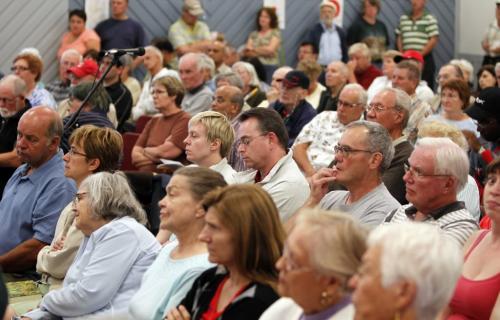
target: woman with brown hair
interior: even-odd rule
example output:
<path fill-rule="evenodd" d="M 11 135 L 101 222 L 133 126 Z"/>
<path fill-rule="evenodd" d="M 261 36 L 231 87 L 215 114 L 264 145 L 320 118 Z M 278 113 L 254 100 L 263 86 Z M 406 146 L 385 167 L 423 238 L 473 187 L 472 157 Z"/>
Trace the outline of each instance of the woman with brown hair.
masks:
<path fill-rule="evenodd" d="M 156 167 L 160 162 L 161 159 L 167 159 L 185 162 L 185 145 L 184 140 L 188 134 L 188 123 L 191 116 L 181 109 L 181 104 L 185 91 L 181 83 L 176 77 L 169 76 L 154 79 L 151 93 L 155 107 L 160 112 L 149 121 L 139 137 L 132 151 L 132 163 L 141 171 L 147 171 L 151 172 L 156 171 Z"/>
<path fill-rule="evenodd" d="M 172 309 L 167 316 L 168 320 L 180 319 L 257 319 L 266 308 L 279 298 L 275 291 L 278 275 L 275 265 L 281 254 L 284 240 L 284 233 L 276 206 L 270 196 L 257 185 L 233 185 L 209 193 L 202 202 L 207 212 L 205 218 L 205 226 L 198 237 L 208 245 L 209 261 L 219 265 L 206 271 L 196 279 L 193 286 L 177 308 Z"/>
<path fill-rule="evenodd" d="M 469 106 L 470 92 L 468 84 L 464 80 L 458 79 L 453 79 L 445 82 L 441 88 L 441 103 L 442 109 L 441 114 L 428 117 L 427 120 L 436 120 L 450 124 L 456 127 L 460 130 L 470 131 L 478 138 L 479 134 L 477 130 L 477 124 L 463 111 Z"/>
<path fill-rule="evenodd" d="M 281 35 L 278 26 L 278 18 L 275 9 L 270 7 L 262 7 L 257 13 L 256 24 L 257 30 L 250 33 L 243 55 L 246 57 L 257 57 L 265 67 L 266 73 L 266 81 L 270 81 L 273 73 L 279 64 L 279 53 L 281 42 Z"/>
<path fill-rule="evenodd" d="M 41 78 L 43 67 L 42 58 L 32 53 L 20 53 L 14 58 L 11 70 L 14 74 L 20 77 L 26 83 L 26 97 L 32 106 L 47 106 L 55 109 L 57 105 L 51 93 L 42 87 L 37 85 Z"/>
<path fill-rule="evenodd" d="M 71 48 L 76 50 L 82 55 L 92 49 L 98 51 L 100 50 L 100 38 L 94 30 L 86 27 L 87 16 L 85 11 L 80 9 L 74 9 L 69 12 L 69 28 L 68 32 L 64 33 L 61 39 L 59 48 L 57 54 L 58 59 L 62 57 L 63 52 Z"/>

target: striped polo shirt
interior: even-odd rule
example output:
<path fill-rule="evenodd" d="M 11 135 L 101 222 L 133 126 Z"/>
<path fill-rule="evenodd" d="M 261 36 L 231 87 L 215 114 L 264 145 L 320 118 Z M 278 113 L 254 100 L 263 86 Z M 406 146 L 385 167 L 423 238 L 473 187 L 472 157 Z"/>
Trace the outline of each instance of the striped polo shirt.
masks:
<path fill-rule="evenodd" d="M 449 236 L 456 241 L 462 246 L 470 236 L 474 232 L 479 228 L 475 220 L 466 208 L 463 202 L 459 201 L 456 201 L 443 207 L 439 208 L 428 214 L 426 219 L 421 222 L 430 223 L 436 225 L 445 232 L 445 234 Z M 384 223 L 401 223 L 407 221 L 413 221 L 418 210 L 411 204 L 404 205 L 388 214 L 384 220 Z"/>
<path fill-rule="evenodd" d="M 401 16 L 399 24 L 395 31 L 397 35 L 401 35 L 402 39 L 403 49 L 404 51 L 412 49 L 413 50 L 421 51 L 427 43 L 430 38 L 439 35 L 439 30 L 436 18 L 426 11 L 425 11 L 424 15 L 414 22 L 409 15 L 405 14 Z"/>

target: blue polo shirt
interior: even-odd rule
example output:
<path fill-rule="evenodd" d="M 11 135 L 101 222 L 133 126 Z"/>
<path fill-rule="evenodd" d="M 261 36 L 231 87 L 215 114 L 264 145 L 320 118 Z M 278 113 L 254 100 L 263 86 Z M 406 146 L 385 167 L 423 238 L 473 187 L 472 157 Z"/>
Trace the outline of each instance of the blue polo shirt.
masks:
<path fill-rule="evenodd" d="M 60 150 L 56 155 L 29 175 L 24 175 L 29 168 L 27 164 L 21 165 L 14 173 L 7 183 L 0 205 L 0 255 L 4 254 L 28 239 L 34 238 L 48 244 L 52 241 L 57 221 L 62 210 L 72 199 L 77 191 L 74 181 L 64 176 L 64 169 L 63 154 Z"/>

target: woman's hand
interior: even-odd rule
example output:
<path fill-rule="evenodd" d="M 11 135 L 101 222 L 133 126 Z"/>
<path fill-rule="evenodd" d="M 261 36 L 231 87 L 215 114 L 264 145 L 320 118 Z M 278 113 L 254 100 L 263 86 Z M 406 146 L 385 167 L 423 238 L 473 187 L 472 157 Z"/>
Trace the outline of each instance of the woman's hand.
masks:
<path fill-rule="evenodd" d="M 189 313 L 186 308 L 182 305 L 180 305 L 180 306 L 169 311 L 169 312 L 165 318 L 167 320 L 190 320 L 191 318 Z"/>
<path fill-rule="evenodd" d="M 52 251 L 57 251 L 63 249 L 64 245 L 64 242 L 66 238 L 67 237 L 63 236 L 56 240 L 53 246 L 52 247 Z"/>

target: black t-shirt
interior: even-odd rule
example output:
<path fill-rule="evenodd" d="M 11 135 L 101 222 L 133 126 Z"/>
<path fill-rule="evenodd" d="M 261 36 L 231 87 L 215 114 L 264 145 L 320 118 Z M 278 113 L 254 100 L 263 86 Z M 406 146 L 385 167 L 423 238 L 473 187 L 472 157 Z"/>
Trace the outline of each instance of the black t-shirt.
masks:
<path fill-rule="evenodd" d="M 122 127 L 125 121 L 129 119 L 131 112 L 133 103 L 132 96 L 128 88 L 119 81 L 105 88 L 113 103 L 115 107 L 117 116 L 118 122 L 117 130 L 121 132 Z"/>
<path fill-rule="evenodd" d="M 20 118 L 31 106 L 28 100 L 25 100 L 26 107 L 18 112 L 17 114 L 10 118 L 2 118 L 0 115 L 0 153 L 10 152 L 14 149 L 17 138 L 17 126 Z M 3 191 L 7 182 L 10 178 L 16 169 L 11 167 L 4 167 L 0 166 L 0 200 L 2 197 Z"/>
<path fill-rule="evenodd" d="M 8 293 L 5 284 L 4 285 L 3 275 L 4 274 L 0 273 L 0 318 L 3 319 L 8 303 Z"/>

